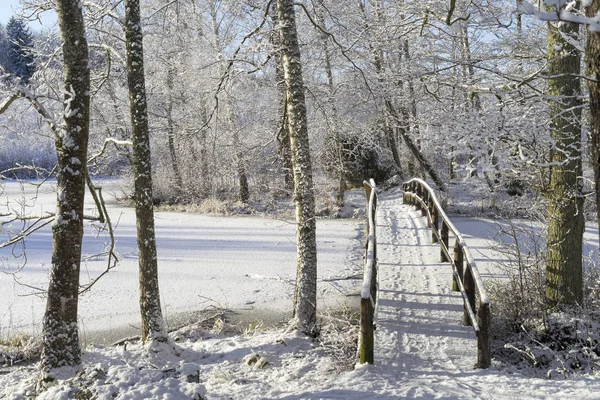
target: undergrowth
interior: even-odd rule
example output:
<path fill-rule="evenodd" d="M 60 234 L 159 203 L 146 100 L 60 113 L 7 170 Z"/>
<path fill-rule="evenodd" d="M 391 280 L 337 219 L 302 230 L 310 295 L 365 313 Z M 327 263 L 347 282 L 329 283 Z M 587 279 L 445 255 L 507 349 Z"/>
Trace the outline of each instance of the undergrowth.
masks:
<path fill-rule="evenodd" d="M 35 361 L 39 360 L 41 352 L 41 338 L 23 334 L 19 334 L 6 339 L 0 340 L 0 366 L 8 367 L 16 365 L 21 363 Z"/>
<path fill-rule="evenodd" d="M 585 297 L 584 303 L 576 307 L 550 308 L 546 302 L 545 293 L 545 240 L 543 232 L 534 224 L 505 221 L 499 225 L 502 245 L 495 248 L 508 261 L 501 264 L 506 277 L 489 282 L 488 289 L 492 304 L 493 357 L 506 365 L 531 375 L 549 378 L 566 378 L 575 374 L 600 374 L 600 269 L 593 254 L 586 258 L 584 278 Z"/>
<path fill-rule="evenodd" d="M 360 321 L 360 314 L 358 309 L 346 306 L 337 310 L 331 310 L 322 316 L 322 323 L 320 335 L 318 339 L 319 346 L 333 359 L 337 368 L 337 373 L 352 370 L 356 364 L 358 345 L 358 328 Z"/>

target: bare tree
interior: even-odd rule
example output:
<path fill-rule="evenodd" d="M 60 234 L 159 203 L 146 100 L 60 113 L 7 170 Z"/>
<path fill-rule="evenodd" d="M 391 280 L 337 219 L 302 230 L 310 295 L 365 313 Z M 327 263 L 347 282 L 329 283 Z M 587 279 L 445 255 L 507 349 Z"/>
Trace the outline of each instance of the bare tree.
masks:
<path fill-rule="evenodd" d="M 582 246 L 584 223 L 582 184 L 581 137 L 581 99 L 580 75 L 581 54 L 571 42 L 579 37 L 579 24 L 564 22 L 554 23 L 550 21 L 548 29 L 548 84 L 550 127 L 550 132 L 553 142 L 549 160 L 551 164 L 549 185 L 547 193 L 548 205 L 548 227 L 546 273 L 546 296 L 550 306 L 562 304 L 583 304 Z"/>
<path fill-rule="evenodd" d="M 226 111 L 227 117 L 232 133 L 232 147 L 234 150 L 234 158 L 238 175 L 238 182 L 239 186 L 238 195 L 240 201 L 244 203 L 248 201 L 250 196 L 249 187 L 242 145 L 239 135 L 239 129 L 236 122 L 236 116 L 234 110 L 234 103 L 231 95 L 226 94 Z M 215 50 L 217 53 L 217 61 L 223 65 L 223 71 L 227 67 L 224 52 L 224 46 L 221 40 L 221 34 L 218 19 L 218 12 L 215 0 L 208 1 Z"/>
<path fill-rule="evenodd" d="M 590 105 L 591 126 L 590 130 L 591 140 L 591 152 L 593 159 L 593 163 L 595 186 L 595 195 L 597 207 L 597 220 L 600 227 L 600 207 L 597 206 L 600 204 L 600 80 L 600 33 L 596 32 L 589 32 L 586 51 L 586 74 L 590 79 L 587 80 L 589 93 Z M 600 10 L 600 0 L 593 0 L 590 5 L 586 8 L 586 15 L 591 18 L 595 18 Z"/>
<path fill-rule="evenodd" d="M 285 78 L 287 102 L 287 112 L 294 179 L 294 194 L 296 209 L 297 233 L 297 269 L 294 311 L 294 316 L 299 330 L 310 336 L 318 335 L 316 315 L 317 260 L 315 206 L 312 170 L 308 133 L 305 94 L 296 25 L 295 13 L 293 0 L 277 0 L 277 9 Z"/>
<path fill-rule="evenodd" d="M 46 309 L 43 322 L 43 346 L 41 364 L 43 378 L 52 380 L 51 370 L 58 367 L 79 365 L 81 358 L 77 320 L 80 266 L 83 234 L 83 208 L 86 184 L 87 152 L 89 130 L 90 78 L 88 48 L 80 0 L 56 0 L 56 8 L 61 37 L 64 65 L 64 103 L 63 124 L 55 136 L 56 151 L 58 157 L 57 180 L 58 185 L 56 222 L 53 227 L 53 246 L 51 272 Z"/>
<path fill-rule="evenodd" d="M 285 81 L 283 61 L 283 57 L 281 53 L 281 42 L 279 32 L 273 30 L 269 36 L 272 48 L 275 70 L 275 80 L 278 97 L 278 112 L 277 117 L 279 118 L 276 138 L 279 144 L 278 149 L 278 156 L 281 157 L 283 168 L 285 189 L 291 193 L 293 190 L 294 183 L 289 134 L 289 130 L 287 114 L 287 107 Z M 277 24 L 277 10 L 276 5 L 274 3 L 270 12 L 270 16 L 274 23 Z"/>
<path fill-rule="evenodd" d="M 168 337 L 162 314 L 160 302 L 156 245 L 154 221 L 150 146 L 144 69 L 142 23 L 141 25 L 139 0 L 125 0 L 125 29 L 127 56 L 127 70 L 133 146 L 133 158 L 135 205 L 137 224 L 137 233 L 139 260 L 140 303 L 142 322 L 142 342 L 168 342 Z"/>

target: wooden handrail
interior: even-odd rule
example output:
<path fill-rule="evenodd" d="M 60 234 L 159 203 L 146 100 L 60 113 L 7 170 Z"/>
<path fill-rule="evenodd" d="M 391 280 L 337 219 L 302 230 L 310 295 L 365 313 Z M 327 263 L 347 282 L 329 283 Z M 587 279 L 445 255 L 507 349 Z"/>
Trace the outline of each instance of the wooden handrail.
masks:
<path fill-rule="evenodd" d="M 375 316 L 377 300 L 377 255 L 376 228 L 377 192 L 374 180 L 372 179 L 368 182 L 364 181 L 364 186 L 367 199 L 367 217 L 364 272 L 361 299 L 360 335 L 359 340 L 360 363 L 374 364 L 374 342 Z"/>
<path fill-rule="evenodd" d="M 476 367 L 481 368 L 488 368 L 491 363 L 491 325 L 490 302 L 474 259 L 463 237 L 447 216 L 440 204 L 433 189 L 423 180 L 415 178 L 403 184 L 403 200 L 405 204 L 415 205 L 427 219 L 427 226 L 432 228 L 432 243 L 440 243 L 441 262 L 450 262 L 453 269 L 453 290 L 460 291 L 464 302 L 464 310 L 463 323 L 472 326 L 476 334 L 478 353 Z M 453 233 L 455 240 L 453 254 L 450 253 L 449 244 L 449 232 Z M 439 225 L 441 220 L 441 229 Z"/>

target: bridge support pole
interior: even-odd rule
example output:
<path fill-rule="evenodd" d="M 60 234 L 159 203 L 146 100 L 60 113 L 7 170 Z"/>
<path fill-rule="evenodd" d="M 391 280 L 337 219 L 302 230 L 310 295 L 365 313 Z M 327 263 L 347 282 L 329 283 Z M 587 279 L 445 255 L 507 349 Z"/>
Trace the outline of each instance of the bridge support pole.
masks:
<path fill-rule="evenodd" d="M 360 363 L 363 364 L 365 363 L 374 364 L 374 328 L 373 323 L 374 313 L 374 309 L 372 305 L 372 300 L 369 298 L 362 298 L 361 303 L 360 338 Z"/>
<path fill-rule="evenodd" d="M 476 310 L 475 305 L 475 284 L 473 274 L 471 270 L 470 266 L 467 262 L 467 265 L 463 275 L 463 284 L 467 296 L 468 302 L 471 308 L 475 312 Z M 466 304 L 465 305 L 463 320 L 464 325 L 468 326 L 472 325 L 468 310 Z"/>
<path fill-rule="evenodd" d="M 448 242 L 449 244 L 449 230 L 448 226 L 444 220 L 442 220 L 441 226 L 441 230 L 440 234 L 441 238 L 440 251 L 440 258 L 441 262 L 449 262 L 450 260 L 448 257 L 444 248 L 449 251 Z"/>
<path fill-rule="evenodd" d="M 439 213 L 432 201 L 431 211 L 432 221 L 432 243 L 436 243 L 439 242 Z"/>
<path fill-rule="evenodd" d="M 464 271 L 464 259 L 462 249 L 460 243 L 457 238 L 454 247 L 454 265 L 455 265 L 458 277 L 453 274 L 453 291 L 460 291 L 460 287 L 458 283 L 458 279 L 462 280 Z"/>
<path fill-rule="evenodd" d="M 484 369 L 489 367 L 491 364 L 491 317 L 490 304 L 486 302 L 485 304 L 481 304 L 478 310 L 477 315 L 479 330 L 477 338 L 477 362 L 476 367 Z"/>

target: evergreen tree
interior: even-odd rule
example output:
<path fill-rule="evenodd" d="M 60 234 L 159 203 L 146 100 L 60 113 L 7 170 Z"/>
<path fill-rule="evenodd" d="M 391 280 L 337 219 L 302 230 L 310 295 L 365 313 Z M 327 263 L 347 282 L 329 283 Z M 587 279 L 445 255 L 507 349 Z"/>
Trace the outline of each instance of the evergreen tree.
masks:
<path fill-rule="evenodd" d="M 8 23 L 6 29 L 8 41 L 8 71 L 12 76 L 20 78 L 23 83 L 28 84 L 36 69 L 32 50 L 33 44 L 32 35 L 28 28 L 22 20 L 12 17 Z"/>
<path fill-rule="evenodd" d="M 9 59 L 8 55 L 9 51 L 9 44 L 6 33 L 6 29 L 4 25 L 0 24 L 0 67 L 4 71 L 0 72 L 0 73 L 4 73 L 8 72 L 9 68 Z"/>

